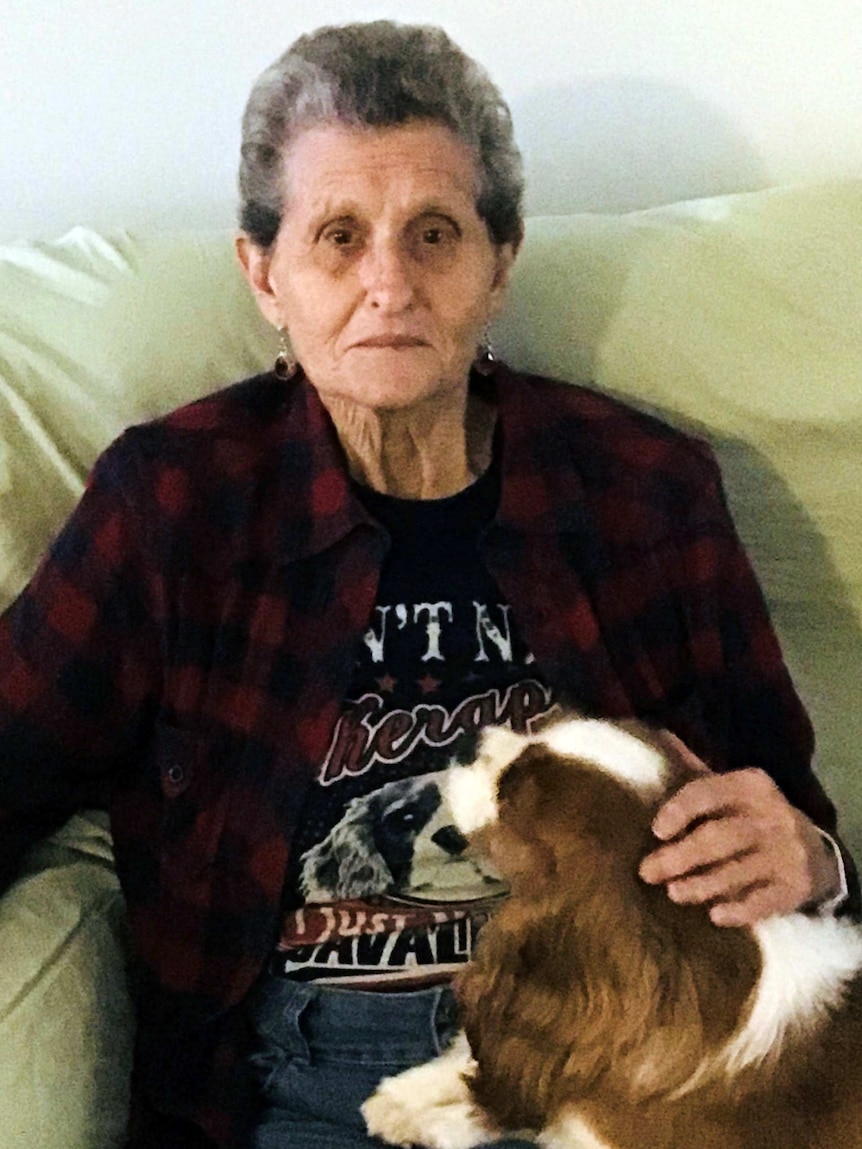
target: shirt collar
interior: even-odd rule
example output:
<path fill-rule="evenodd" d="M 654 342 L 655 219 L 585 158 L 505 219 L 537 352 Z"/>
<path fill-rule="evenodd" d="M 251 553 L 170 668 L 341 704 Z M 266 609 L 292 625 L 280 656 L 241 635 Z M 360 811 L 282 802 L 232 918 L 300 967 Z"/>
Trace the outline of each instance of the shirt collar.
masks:
<path fill-rule="evenodd" d="M 331 419 L 314 388 L 301 373 L 286 385 L 293 389 L 284 434 L 280 464 L 280 519 L 278 547 L 283 562 L 291 562 L 324 551 L 358 527 L 382 530 L 352 492 L 345 456 Z"/>
<path fill-rule="evenodd" d="M 498 431 L 502 439 L 502 474 L 500 502 L 496 521 L 498 525 L 526 534 L 555 534 L 582 530 L 586 503 L 584 486 L 578 467 L 579 456 L 578 443 L 579 420 L 560 404 L 559 410 L 549 396 L 547 384 L 538 388 L 533 377 L 516 373 L 500 364 L 495 371 Z M 584 449 L 589 451 L 589 443 L 585 442 Z"/>
<path fill-rule="evenodd" d="M 474 387 L 492 387 L 497 407 L 502 456 L 501 492 L 496 524 L 520 533 L 556 534 L 583 530 L 584 486 L 576 468 L 568 414 L 549 408 L 531 384 L 531 376 L 520 375 L 499 363 L 491 380 L 475 377 Z M 284 433 L 280 471 L 281 508 L 278 546 L 282 561 L 290 562 L 324 551 L 357 528 L 383 530 L 352 492 L 346 460 L 330 417 L 313 386 L 301 373 L 287 385 L 294 389 Z"/>

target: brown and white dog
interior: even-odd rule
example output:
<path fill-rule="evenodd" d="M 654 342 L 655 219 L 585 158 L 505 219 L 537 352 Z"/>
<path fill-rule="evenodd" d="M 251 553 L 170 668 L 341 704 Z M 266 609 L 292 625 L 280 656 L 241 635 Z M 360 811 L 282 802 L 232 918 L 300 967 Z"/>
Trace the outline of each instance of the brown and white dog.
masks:
<path fill-rule="evenodd" d="M 691 775 L 671 747 L 638 726 L 567 718 L 528 738 L 498 727 L 485 733 L 476 762 L 449 771 L 448 800 L 460 830 L 481 846 L 511 883 L 512 894 L 484 930 L 475 957 L 457 983 L 465 1033 L 440 1058 L 385 1081 L 362 1109 L 370 1131 L 392 1144 L 467 1149 L 515 1131 L 556 1149 L 862 1149 L 862 929 L 845 920 L 797 914 L 769 919 L 750 929 L 716 928 L 703 907 L 681 906 L 637 877 L 639 861 L 652 846 L 651 822 L 659 804 Z"/>

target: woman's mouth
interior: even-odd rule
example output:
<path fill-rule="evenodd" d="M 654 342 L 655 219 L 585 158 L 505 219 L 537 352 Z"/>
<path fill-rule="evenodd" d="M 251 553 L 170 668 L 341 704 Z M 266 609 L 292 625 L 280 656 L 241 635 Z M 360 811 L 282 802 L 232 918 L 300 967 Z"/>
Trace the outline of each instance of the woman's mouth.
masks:
<path fill-rule="evenodd" d="M 405 335 L 379 335 L 358 341 L 353 347 L 369 349 L 406 349 L 427 346 L 425 341 L 417 337 Z"/>

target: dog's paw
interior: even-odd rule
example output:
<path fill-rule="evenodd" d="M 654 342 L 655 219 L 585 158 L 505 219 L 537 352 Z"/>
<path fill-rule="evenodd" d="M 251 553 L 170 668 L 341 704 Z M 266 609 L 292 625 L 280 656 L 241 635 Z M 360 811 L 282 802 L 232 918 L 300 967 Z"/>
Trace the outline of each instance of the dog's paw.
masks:
<path fill-rule="evenodd" d="M 384 1079 L 376 1091 L 362 1106 L 362 1114 L 369 1132 L 390 1144 L 405 1147 L 420 1145 L 429 1149 L 468 1149 L 496 1138 L 500 1132 L 475 1103 L 464 1075 L 465 1059 L 457 1052 L 451 1051 L 436 1060 L 409 1070 L 395 1077 Z"/>
<path fill-rule="evenodd" d="M 404 1098 L 394 1098 L 388 1093 L 385 1081 L 380 1089 L 363 1105 L 362 1111 L 369 1133 L 380 1138 L 389 1144 L 406 1148 L 420 1145 L 425 1149 L 471 1149 L 496 1137 L 496 1132 L 476 1123 L 476 1107 L 466 1101 L 429 1107 L 421 1098 L 412 1098 L 410 1104 L 404 1104 Z"/>

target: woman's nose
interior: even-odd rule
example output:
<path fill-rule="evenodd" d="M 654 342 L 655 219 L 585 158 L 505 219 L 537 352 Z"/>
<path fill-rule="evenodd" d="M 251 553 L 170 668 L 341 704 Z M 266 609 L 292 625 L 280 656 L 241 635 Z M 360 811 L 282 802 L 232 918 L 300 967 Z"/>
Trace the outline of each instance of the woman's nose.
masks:
<path fill-rule="evenodd" d="M 361 275 L 369 302 L 378 309 L 394 312 L 403 310 L 410 305 L 414 293 L 413 272 L 408 255 L 397 243 L 382 242 L 370 247 L 364 256 Z"/>

